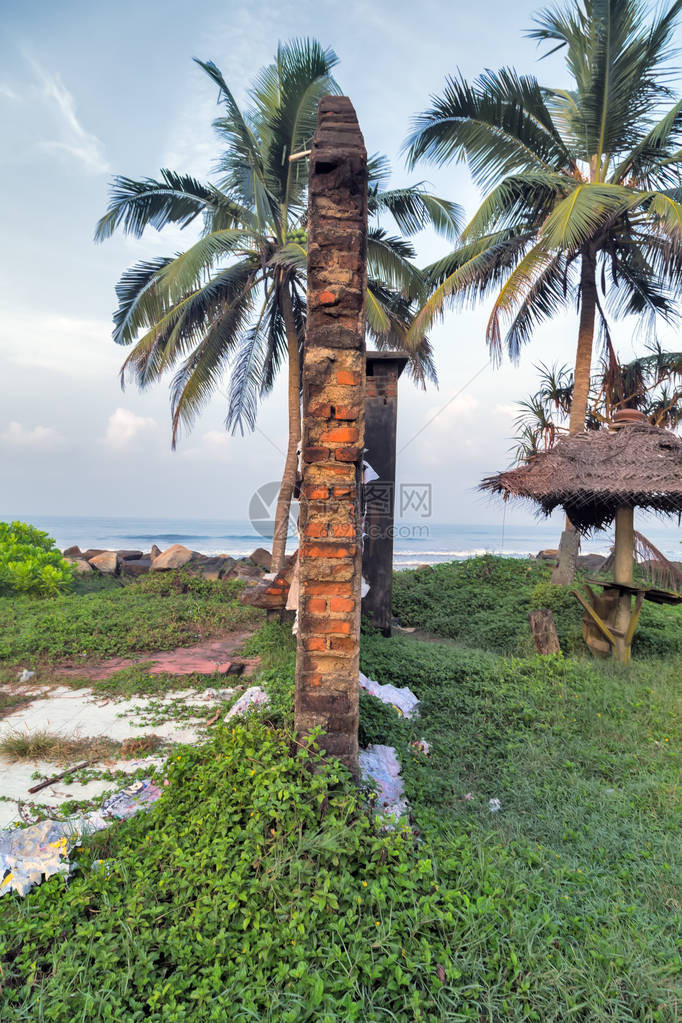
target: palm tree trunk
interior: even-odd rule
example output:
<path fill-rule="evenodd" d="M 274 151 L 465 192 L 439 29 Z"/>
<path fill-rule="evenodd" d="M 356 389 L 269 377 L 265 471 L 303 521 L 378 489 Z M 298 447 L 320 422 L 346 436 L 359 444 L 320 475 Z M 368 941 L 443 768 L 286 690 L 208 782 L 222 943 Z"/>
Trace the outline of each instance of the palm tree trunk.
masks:
<path fill-rule="evenodd" d="M 585 427 L 589 395 L 597 295 L 596 294 L 596 260 L 593 252 L 585 249 L 581 258 L 581 303 L 578 341 L 574 374 L 574 387 L 569 420 L 569 434 L 583 433 Z M 579 546 L 579 538 L 570 520 L 566 517 L 565 527 L 560 540 L 558 563 L 552 575 L 552 582 L 561 585 L 567 585 L 572 582 L 576 571 Z"/>
<path fill-rule="evenodd" d="M 288 351 L 288 420 L 289 430 L 287 451 L 281 485 L 277 502 L 274 528 L 272 554 L 272 571 L 279 573 L 284 567 L 290 508 L 296 482 L 298 463 L 298 451 L 301 435 L 300 374 L 299 341 L 293 314 L 290 286 L 285 282 L 280 289 L 280 300 L 286 331 Z"/>

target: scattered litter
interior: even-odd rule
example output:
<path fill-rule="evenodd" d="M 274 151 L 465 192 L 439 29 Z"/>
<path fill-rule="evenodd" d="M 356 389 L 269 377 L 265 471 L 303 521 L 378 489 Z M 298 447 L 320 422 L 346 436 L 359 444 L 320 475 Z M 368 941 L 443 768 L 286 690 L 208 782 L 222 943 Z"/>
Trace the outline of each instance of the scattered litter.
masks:
<path fill-rule="evenodd" d="M 367 461 L 363 462 L 364 475 L 363 479 L 365 484 L 366 484 L 379 479 L 379 475 Z"/>
<path fill-rule="evenodd" d="M 395 748 L 383 745 L 370 745 L 367 749 L 359 751 L 359 765 L 362 778 L 376 783 L 377 787 L 378 804 L 381 812 L 397 820 L 408 813 L 408 804 L 404 794 L 404 788 L 401 776 L 401 767 Z"/>
<path fill-rule="evenodd" d="M 467 792 L 463 797 L 464 800 L 469 801 L 473 799 L 473 793 L 471 792 Z"/>
<path fill-rule="evenodd" d="M 383 685 L 369 678 L 360 672 L 359 678 L 361 687 L 365 689 L 384 703 L 391 705 L 404 717 L 411 718 L 419 705 L 419 700 L 408 687 L 399 688 L 389 684 Z"/>
<path fill-rule="evenodd" d="M 228 712 L 225 719 L 226 721 L 236 716 L 242 715 L 250 709 L 260 705 L 268 705 L 269 701 L 268 696 L 265 690 L 258 686 L 254 686 L 247 689 Z"/>
<path fill-rule="evenodd" d="M 424 738 L 410 742 L 410 747 L 413 752 L 417 753 L 421 753 L 428 756 L 430 752 L 430 745 Z"/>
<path fill-rule="evenodd" d="M 27 669 L 23 669 L 18 675 L 18 679 L 19 683 L 25 683 L 31 680 L 35 676 L 36 672 Z"/>
<path fill-rule="evenodd" d="M 490 812 L 494 813 L 498 812 L 501 808 L 501 803 L 499 799 L 495 798 L 491 798 L 488 804 Z"/>
<path fill-rule="evenodd" d="M 397 631 L 409 634 L 416 632 L 416 627 L 412 627 L 404 626 L 399 623 L 394 621 L 393 626 Z"/>
<path fill-rule="evenodd" d="M 363 576 L 362 578 L 361 583 L 361 597 L 365 597 L 368 593 L 370 589 L 370 586 Z"/>
<path fill-rule="evenodd" d="M 150 778 L 134 783 L 115 795 L 104 801 L 100 809 L 66 821 L 43 820 L 24 829 L 16 828 L 0 831 L 0 897 L 12 890 L 23 896 L 35 885 L 56 874 L 68 876 L 72 868 L 68 858 L 69 852 L 81 842 L 83 837 L 108 827 L 114 819 L 127 819 L 157 800 L 162 792 Z"/>

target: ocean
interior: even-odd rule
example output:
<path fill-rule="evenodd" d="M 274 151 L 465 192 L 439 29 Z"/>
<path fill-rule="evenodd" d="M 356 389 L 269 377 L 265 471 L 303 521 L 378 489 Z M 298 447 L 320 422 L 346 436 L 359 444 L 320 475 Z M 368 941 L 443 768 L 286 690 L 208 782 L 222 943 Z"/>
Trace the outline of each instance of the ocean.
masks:
<path fill-rule="evenodd" d="M 248 556 L 257 546 L 270 547 L 271 540 L 258 532 L 248 520 L 165 518 L 2 515 L 3 520 L 22 519 L 49 533 L 61 549 L 74 545 L 86 548 L 149 550 L 154 543 L 162 550 L 175 542 L 205 554 L 228 554 L 234 557 Z M 518 524 L 505 524 L 503 518 L 497 525 L 475 524 L 437 524 L 427 520 L 415 523 L 397 521 L 394 541 L 394 565 L 396 569 L 463 559 L 487 553 L 523 558 L 535 554 L 541 549 L 556 548 L 562 526 L 561 517 L 556 519 Z M 671 560 L 682 560 L 682 533 L 676 521 L 640 515 L 635 526 Z M 582 553 L 608 553 L 613 541 L 612 534 L 606 531 L 582 541 Z M 296 536 L 290 538 L 289 550 L 296 549 Z"/>

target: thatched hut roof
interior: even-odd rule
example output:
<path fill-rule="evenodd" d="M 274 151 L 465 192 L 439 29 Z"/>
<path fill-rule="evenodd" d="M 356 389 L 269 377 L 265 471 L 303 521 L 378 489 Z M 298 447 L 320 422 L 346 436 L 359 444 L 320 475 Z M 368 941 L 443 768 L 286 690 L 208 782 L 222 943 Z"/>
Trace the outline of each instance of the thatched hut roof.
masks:
<path fill-rule="evenodd" d="M 533 455 L 525 465 L 485 478 L 479 487 L 489 492 L 530 499 L 538 503 L 547 516 L 557 507 L 563 507 L 576 528 L 582 532 L 603 528 L 613 519 L 618 508 L 626 506 L 647 508 L 665 514 L 682 513 L 682 440 L 673 433 L 647 424 L 633 424 L 619 428 L 587 432 L 560 439 L 550 450 Z"/>

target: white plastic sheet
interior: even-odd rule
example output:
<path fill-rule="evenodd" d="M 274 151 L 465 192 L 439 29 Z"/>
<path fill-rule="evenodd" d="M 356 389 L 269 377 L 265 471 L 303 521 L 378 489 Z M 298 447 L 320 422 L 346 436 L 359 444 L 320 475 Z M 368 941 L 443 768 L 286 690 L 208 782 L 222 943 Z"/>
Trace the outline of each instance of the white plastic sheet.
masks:
<path fill-rule="evenodd" d="M 232 707 L 227 714 L 225 720 L 229 720 L 234 717 L 242 715 L 256 706 L 265 705 L 269 703 L 268 695 L 264 689 L 258 686 L 248 688 Z"/>
<path fill-rule="evenodd" d="M 419 700 L 408 687 L 396 687 L 390 684 L 381 684 L 369 678 L 361 672 L 359 674 L 360 686 L 383 702 L 393 706 L 403 717 L 412 718 L 417 711 Z"/>
<path fill-rule="evenodd" d="M 150 778 L 134 783 L 105 801 L 100 809 L 66 821 L 45 820 L 24 829 L 16 828 L 0 831 L 0 897 L 13 890 L 23 896 L 35 885 L 56 874 L 68 875 L 70 871 L 69 852 L 80 843 L 85 836 L 108 827 L 114 819 L 126 819 L 146 808 L 160 797 L 161 791 Z"/>
<path fill-rule="evenodd" d="M 397 820 L 408 813 L 408 803 L 405 797 L 400 763 L 395 748 L 382 745 L 370 745 L 367 749 L 359 751 L 359 763 L 361 775 L 364 780 L 375 782 L 377 790 L 378 809 L 383 813 Z"/>

